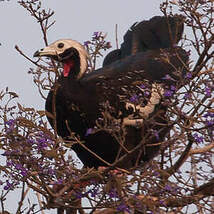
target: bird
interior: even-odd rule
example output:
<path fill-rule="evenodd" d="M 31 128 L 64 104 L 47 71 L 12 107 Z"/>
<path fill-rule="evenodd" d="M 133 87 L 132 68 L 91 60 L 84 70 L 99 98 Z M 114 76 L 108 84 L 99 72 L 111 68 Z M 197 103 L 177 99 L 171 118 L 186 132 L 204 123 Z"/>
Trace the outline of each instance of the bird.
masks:
<path fill-rule="evenodd" d="M 34 57 L 48 57 L 62 63 L 63 71 L 50 91 L 47 97 L 45 107 L 48 119 L 51 125 L 57 132 L 57 134 L 66 140 L 74 133 L 79 136 L 80 142 L 73 144 L 72 148 L 83 163 L 85 167 L 115 166 L 127 169 L 135 167 L 141 162 L 149 161 L 159 150 L 160 146 L 146 146 L 149 144 L 154 144 L 163 140 L 170 127 L 166 118 L 166 113 L 167 107 L 161 104 L 165 86 L 167 87 L 173 84 L 186 74 L 185 66 L 188 61 L 188 54 L 182 47 L 173 47 L 168 43 L 163 49 L 159 45 L 156 49 L 148 46 L 148 50 L 139 50 L 132 54 L 129 50 L 125 51 L 125 46 L 129 44 L 130 40 L 125 40 L 121 47 L 121 53 L 124 53 L 124 57 L 111 60 L 105 63 L 103 67 L 87 74 L 87 61 L 89 56 L 84 47 L 77 41 L 70 39 L 60 39 L 45 47 L 35 52 Z M 180 30 L 175 45 L 180 40 Z M 163 38 L 161 32 L 159 37 Z M 142 32 L 140 38 L 144 36 Z M 55 120 L 52 118 L 55 114 Z M 178 74 L 180 70 L 180 77 Z"/>
<path fill-rule="evenodd" d="M 107 65 L 115 61 L 126 57 L 127 56 L 134 54 L 138 52 L 157 49 L 161 49 L 172 47 L 178 43 L 181 39 L 183 33 L 184 27 L 183 21 L 184 17 L 181 15 L 176 14 L 176 15 L 165 17 L 167 16 L 155 16 L 150 19 L 139 22 L 135 22 L 129 29 L 125 34 L 123 38 L 123 42 L 120 49 L 113 50 L 106 56 L 103 62 L 103 66 Z"/>

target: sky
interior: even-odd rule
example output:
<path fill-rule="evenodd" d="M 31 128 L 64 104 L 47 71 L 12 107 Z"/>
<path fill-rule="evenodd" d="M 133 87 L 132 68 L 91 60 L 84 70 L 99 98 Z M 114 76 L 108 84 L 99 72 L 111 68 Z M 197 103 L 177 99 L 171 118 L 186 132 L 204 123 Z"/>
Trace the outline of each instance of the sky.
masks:
<path fill-rule="evenodd" d="M 93 32 L 102 31 L 108 34 L 107 40 L 111 41 L 113 48 L 116 48 L 115 39 L 115 25 L 118 24 L 118 39 L 120 44 L 125 33 L 132 24 L 138 21 L 145 20 L 157 15 L 161 15 L 159 7 L 162 0 L 95 0 L 44 0 L 42 2 L 45 7 L 54 10 L 55 14 L 53 20 L 57 21 L 48 33 L 48 39 L 49 43 L 61 38 L 71 38 L 82 43 L 90 39 Z M 21 50 L 31 58 L 35 51 L 43 47 L 44 44 L 38 23 L 29 15 L 27 11 L 18 4 L 16 0 L 9 1 L 0 1 L 0 49 L 0 72 L 1 76 L 0 87 L 0 91 L 8 86 L 11 91 L 15 91 L 19 96 L 18 102 L 22 104 L 26 107 L 33 107 L 40 110 L 44 110 L 44 101 L 40 96 L 36 87 L 33 83 L 31 75 L 27 74 L 29 68 L 34 68 L 36 67 L 25 59 L 15 50 L 14 46 L 18 45 Z M 19 196 L 14 193 L 11 197 L 13 201 L 17 202 Z M 10 210 L 17 205 L 10 202 Z M 52 210 L 50 213 L 54 213 Z"/>
<path fill-rule="evenodd" d="M 48 39 L 49 43 L 61 38 L 71 38 L 82 43 L 85 41 L 90 39 L 94 31 L 102 31 L 107 33 L 107 40 L 111 41 L 114 49 L 116 47 L 115 40 L 115 25 L 118 24 L 118 35 L 119 45 L 122 41 L 123 36 L 130 26 L 137 21 L 148 19 L 156 15 L 161 15 L 159 7 L 161 0 L 134 0 L 130 1 L 122 0 L 110 0 L 106 1 L 94 0 L 90 1 L 84 0 L 75 1 L 77 0 L 46 0 L 42 2 L 46 9 L 50 8 L 56 12 L 52 20 L 56 20 L 55 24 L 48 33 Z M 35 66 L 22 57 L 15 49 L 14 46 L 18 45 L 21 50 L 30 57 L 32 57 L 34 52 L 38 49 L 45 47 L 39 25 L 32 16 L 14 0 L 9 1 L 0 1 L 0 27 L 1 31 L 0 36 L 0 52 L 1 72 L 0 90 L 1 90 L 8 86 L 10 90 L 15 91 L 19 96 L 19 102 L 23 104 L 27 107 L 33 107 L 37 109 L 44 109 L 44 100 L 41 99 L 36 87 L 33 83 L 31 75 L 27 74 L 30 67 L 35 68 Z"/>

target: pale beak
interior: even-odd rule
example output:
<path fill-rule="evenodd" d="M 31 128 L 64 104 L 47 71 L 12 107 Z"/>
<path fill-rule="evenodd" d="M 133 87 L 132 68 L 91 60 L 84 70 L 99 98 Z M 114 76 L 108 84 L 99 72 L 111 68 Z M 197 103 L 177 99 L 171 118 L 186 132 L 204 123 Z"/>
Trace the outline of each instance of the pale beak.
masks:
<path fill-rule="evenodd" d="M 48 46 L 44 48 L 39 50 L 34 53 L 33 57 L 37 57 L 48 56 L 46 57 L 56 56 L 57 54 L 57 52 L 52 48 Z"/>

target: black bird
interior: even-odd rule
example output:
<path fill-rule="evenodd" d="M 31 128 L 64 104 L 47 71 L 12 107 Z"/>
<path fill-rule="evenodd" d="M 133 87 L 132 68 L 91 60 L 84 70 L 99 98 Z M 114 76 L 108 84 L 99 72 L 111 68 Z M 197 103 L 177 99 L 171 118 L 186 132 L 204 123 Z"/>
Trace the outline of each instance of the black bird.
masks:
<path fill-rule="evenodd" d="M 178 74 L 180 70 L 183 76 L 185 72 L 184 66 L 188 60 L 187 54 L 182 48 L 178 47 L 161 49 L 159 48 L 138 53 L 126 57 L 121 60 L 114 60 L 107 66 L 87 74 L 87 62 L 88 54 L 82 45 L 75 41 L 70 39 L 61 39 L 42 49 L 34 54 L 35 57 L 47 56 L 61 62 L 63 66 L 63 73 L 57 81 L 54 87 L 57 87 L 56 93 L 51 90 L 48 95 L 46 102 L 46 111 L 54 115 L 54 107 L 56 114 L 56 128 L 58 135 L 68 140 L 73 132 L 79 136 L 83 144 L 74 144 L 72 148 L 85 166 L 92 167 L 97 167 L 111 164 L 123 155 L 129 153 L 126 157 L 117 162 L 116 166 L 126 168 L 130 168 L 136 166 L 142 161 L 148 161 L 154 156 L 159 148 L 159 146 L 150 147 L 147 145 L 162 141 L 169 130 L 168 123 L 166 119 L 166 106 L 161 105 L 161 101 L 164 91 L 163 87 L 168 85 L 175 84 L 173 80 L 179 80 Z M 48 119 L 52 127 L 54 127 L 54 120 L 49 115 Z M 136 146 L 140 147 L 130 153 Z M 143 93 L 148 91 L 147 98 Z M 168 75 L 171 78 L 163 78 Z M 122 136 L 119 132 L 123 132 Z"/>
<path fill-rule="evenodd" d="M 178 43 L 181 39 L 183 32 L 184 28 L 183 21 L 184 17 L 180 15 L 176 15 L 172 16 L 155 16 L 149 20 L 145 20 L 138 23 L 138 22 L 134 23 L 126 33 L 123 37 L 124 41 L 121 45 L 122 48 L 111 51 L 105 58 L 103 62 L 103 66 L 107 65 L 115 61 L 123 58 L 127 56 L 135 54 L 138 52 L 150 50 L 161 49 L 172 47 Z"/>

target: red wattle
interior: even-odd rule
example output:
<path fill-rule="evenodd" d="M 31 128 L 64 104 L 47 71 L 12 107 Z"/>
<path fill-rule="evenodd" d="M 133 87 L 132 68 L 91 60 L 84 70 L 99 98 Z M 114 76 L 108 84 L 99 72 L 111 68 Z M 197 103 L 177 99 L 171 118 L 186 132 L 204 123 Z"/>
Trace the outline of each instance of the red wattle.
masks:
<path fill-rule="evenodd" d="M 70 62 L 64 63 L 63 74 L 64 77 L 68 77 L 69 74 L 71 69 L 74 65 L 74 62 L 72 61 L 68 61 Z"/>

